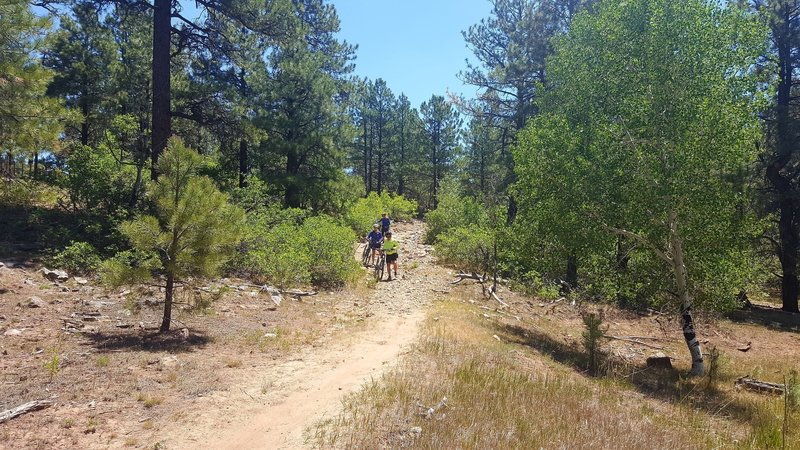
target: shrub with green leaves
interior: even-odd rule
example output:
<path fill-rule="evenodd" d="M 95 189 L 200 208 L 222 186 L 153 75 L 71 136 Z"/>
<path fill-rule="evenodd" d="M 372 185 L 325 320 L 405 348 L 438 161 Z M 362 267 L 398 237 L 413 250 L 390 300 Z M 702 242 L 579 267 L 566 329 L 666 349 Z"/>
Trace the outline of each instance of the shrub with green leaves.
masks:
<path fill-rule="evenodd" d="M 52 257 L 50 262 L 53 266 L 67 271 L 72 274 L 88 274 L 93 273 L 101 266 L 101 259 L 95 247 L 88 243 L 84 242 L 76 242 L 72 241 L 69 246 L 57 253 Z"/>
<path fill-rule="evenodd" d="M 442 192 L 439 197 L 438 208 L 426 214 L 427 231 L 426 240 L 430 243 L 436 242 L 442 234 L 458 227 L 464 227 L 484 224 L 487 220 L 486 208 L 478 202 L 475 198 L 463 195 L 454 183 L 447 182 L 442 185 Z"/>
<path fill-rule="evenodd" d="M 328 286 L 340 285 L 351 279 L 358 270 L 358 265 L 353 256 L 353 245 L 355 238 L 353 231 L 346 227 L 338 225 L 328 217 L 321 216 L 307 219 L 302 226 L 302 232 L 308 239 L 308 253 L 312 256 L 311 267 L 311 280 L 315 285 Z"/>
<path fill-rule="evenodd" d="M 486 229 L 475 227 L 458 227 L 440 236 L 434 248 L 440 262 L 465 272 L 487 273 L 491 268 L 492 254 L 493 249 L 491 233 Z"/>
<path fill-rule="evenodd" d="M 300 223 L 288 221 L 275 225 L 265 216 L 251 217 L 251 230 L 243 246 L 243 250 L 232 266 L 261 282 L 266 282 L 274 284 L 281 288 L 312 283 L 321 286 L 339 286 L 350 280 L 359 270 L 352 253 L 355 236 L 349 228 L 338 224 L 330 218 L 325 216 L 311 217 Z"/>
<path fill-rule="evenodd" d="M 35 204 L 40 195 L 41 188 L 39 184 L 31 180 L 11 178 L 0 178 L 0 205 L 12 207 L 21 207 L 26 208 Z"/>
<path fill-rule="evenodd" d="M 366 233 L 370 231 L 372 226 L 381 216 L 383 212 L 386 212 L 392 220 L 409 220 L 416 215 L 418 206 L 415 201 L 406 199 L 398 195 L 393 195 L 387 192 L 379 194 L 372 192 L 366 197 L 360 199 L 353 204 L 348 211 L 345 217 L 346 223 L 358 233 Z"/>
<path fill-rule="evenodd" d="M 131 202 L 132 188 L 136 179 L 136 171 L 133 166 L 122 164 L 118 161 L 113 150 L 108 146 L 102 145 L 97 148 L 78 146 L 71 152 L 67 160 L 68 171 L 63 181 L 63 186 L 69 194 L 69 201 L 73 207 L 105 214 L 116 214 L 120 210 L 126 209 Z"/>

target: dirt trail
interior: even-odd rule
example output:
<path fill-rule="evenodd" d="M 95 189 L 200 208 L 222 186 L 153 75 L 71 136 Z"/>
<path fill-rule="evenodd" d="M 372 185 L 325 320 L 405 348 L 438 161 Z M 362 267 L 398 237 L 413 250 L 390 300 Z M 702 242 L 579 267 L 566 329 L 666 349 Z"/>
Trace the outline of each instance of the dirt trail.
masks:
<path fill-rule="evenodd" d="M 246 449 L 250 448 L 279 449 L 304 448 L 304 431 L 322 419 L 333 417 L 340 411 L 342 397 L 358 390 L 365 382 L 378 377 L 394 363 L 408 345 L 414 342 L 426 307 L 448 280 L 446 271 L 434 265 L 429 246 L 423 245 L 424 229 L 420 222 L 410 224 L 398 224 L 394 227 L 395 237 L 400 243 L 400 279 L 378 283 L 375 289 L 365 290 L 366 297 L 356 301 L 365 302 L 369 317 L 358 331 L 342 333 L 320 346 L 306 348 L 289 361 L 263 364 L 248 370 L 240 378 L 241 382 L 227 390 L 200 399 L 191 409 L 191 420 L 183 419 L 174 427 L 175 433 L 163 442 L 170 448 L 184 448 L 188 447 Z"/>

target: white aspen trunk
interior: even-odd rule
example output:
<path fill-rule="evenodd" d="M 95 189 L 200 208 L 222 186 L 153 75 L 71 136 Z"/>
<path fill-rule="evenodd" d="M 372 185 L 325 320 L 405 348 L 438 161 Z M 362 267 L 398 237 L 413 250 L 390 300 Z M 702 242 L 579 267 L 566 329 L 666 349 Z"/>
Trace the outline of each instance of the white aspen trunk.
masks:
<path fill-rule="evenodd" d="M 674 275 L 678 296 L 681 302 L 681 312 L 683 323 L 683 332 L 692 360 L 692 367 L 689 375 L 694 376 L 702 376 L 704 373 L 704 361 L 700 343 L 694 330 L 692 314 L 692 300 L 689 293 L 688 284 L 688 275 L 684 260 L 682 241 L 678 232 L 677 213 L 673 210 L 669 216 L 670 238 L 669 242 L 671 253 L 673 275 Z"/>

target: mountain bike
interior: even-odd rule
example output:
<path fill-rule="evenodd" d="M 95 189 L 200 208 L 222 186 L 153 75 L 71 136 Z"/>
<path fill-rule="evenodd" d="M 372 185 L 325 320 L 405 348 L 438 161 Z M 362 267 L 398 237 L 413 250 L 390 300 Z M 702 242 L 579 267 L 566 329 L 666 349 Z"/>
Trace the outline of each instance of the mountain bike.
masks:
<path fill-rule="evenodd" d="M 372 249 L 369 241 L 368 240 L 365 244 L 365 245 L 361 260 L 363 266 L 367 268 L 369 261 Z"/>
<path fill-rule="evenodd" d="M 382 279 L 386 262 L 386 256 L 384 250 L 380 248 L 378 260 L 375 266 L 374 273 L 377 281 L 381 281 Z"/>

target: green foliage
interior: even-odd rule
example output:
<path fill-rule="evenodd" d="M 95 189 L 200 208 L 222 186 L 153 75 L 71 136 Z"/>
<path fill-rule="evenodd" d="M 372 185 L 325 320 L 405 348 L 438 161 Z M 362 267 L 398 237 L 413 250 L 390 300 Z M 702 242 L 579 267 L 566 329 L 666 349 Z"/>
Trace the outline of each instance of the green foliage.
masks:
<path fill-rule="evenodd" d="M 67 174 L 63 181 L 63 186 L 69 194 L 70 203 L 77 208 L 86 211 L 105 215 L 122 216 L 131 202 L 132 190 L 136 177 L 135 167 L 121 164 L 110 147 L 106 145 L 102 145 L 95 149 L 85 146 L 76 146 L 72 151 L 67 159 Z"/>
<path fill-rule="evenodd" d="M 88 243 L 84 242 L 73 242 L 61 251 L 55 254 L 51 260 L 51 264 L 57 268 L 65 270 L 71 274 L 87 274 L 94 273 L 101 265 L 101 259 L 95 247 Z"/>
<path fill-rule="evenodd" d="M 603 315 L 601 311 L 600 313 L 590 313 L 583 315 L 583 322 L 586 329 L 582 334 L 583 344 L 587 353 L 588 369 L 591 375 L 597 375 L 601 366 L 603 354 L 601 348 L 602 339 L 606 331 L 603 326 Z"/>
<path fill-rule="evenodd" d="M 32 180 L 12 178 L 0 178 L 0 205 L 8 207 L 17 207 L 28 208 L 34 206 L 40 198 L 42 193 L 42 188 L 40 184 Z"/>
<path fill-rule="evenodd" d="M 356 232 L 365 234 L 372 229 L 372 225 L 380 219 L 383 212 L 387 212 L 390 219 L 394 221 L 399 220 L 408 220 L 414 217 L 417 211 L 417 203 L 412 200 L 407 200 L 403 196 L 395 195 L 386 192 L 379 194 L 372 192 L 365 198 L 358 199 L 348 210 L 345 219 L 346 223 Z"/>
<path fill-rule="evenodd" d="M 11 0 L 0 3 L 0 86 L 0 102 L 3 106 L 0 110 L 0 140 L 3 144 L 3 150 L 10 152 L 16 150 L 28 154 L 46 149 L 57 149 L 59 136 L 63 128 L 63 120 L 71 118 L 64 109 L 60 101 L 46 96 L 46 89 L 52 78 L 52 73 L 41 65 L 37 58 L 38 53 L 42 50 L 43 37 L 51 25 L 48 21 L 33 14 L 26 0 Z"/>
<path fill-rule="evenodd" d="M 159 272 L 164 274 L 167 280 L 165 316 L 161 331 L 168 331 L 169 325 L 172 281 L 191 276 L 213 276 L 229 260 L 240 241 L 244 219 L 244 210 L 228 203 L 228 197 L 217 189 L 209 178 L 196 175 L 204 163 L 204 158 L 193 150 L 183 145 L 180 140 L 173 138 L 159 161 L 160 175 L 154 189 L 153 199 L 157 216 L 144 215 L 120 225 L 120 230 L 136 251 L 157 254 Z M 127 275 L 130 281 L 139 281 L 139 276 L 144 274 L 143 268 L 125 267 L 125 259 L 116 259 L 105 268 L 109 270 L 105 278 L 112 282 L 124 281 Z"/>
<path fill-rule="evenodd" d="M 309 244 L 308 238 L 299 231 L 299 227 L 286 223 L 267 230 L 260 230 L 261 238 L 256 242 L 249 242 L 249 249 L 246 258 L 251 274 L 269 281 L 280 287 L 286 287 L 310 282 L 312 257 L 308 252 Z"/>
<path fill-rule="evenodd" d="M 454 181 L 450 180 L 442 184 L 442 191 L 439 197 L 438 208 L 426 214 L 427 231 L 426 240 L 430 243 L 436 242 L 442 234 L 446 233 L 455 228 L 486 224 L 488 219 L 486 209 L 475 198 L 462 195 Z"/>
<path fill-rule="evenodd" d="M 151 251 L 135 250 L 126 250 L 118 253 L 111 258 L 106 260 L 101 263 L 99 271 L 104 284 L 114 287 L 126 285 L 141 284 L 151 280 L 153 276 L 161 267 L 161 263 L 156 252 Z"/>
<path fill-rule="evenodd" d="M 243 251 L 233 263 L 233 267 L 261 281 L 270 282 L 281 288 L 312 283 L 321 286 L 338 286 L 352 279 L 359 267 L 353 257 L 354 234 L 348 227 L 342 226 L 326 216 L 311 217 L 300 222 L 292 220 L 276 224 L 265 215 L 250 218 L 250 231 L 244 242 Z"/>
<path fill-rule="evenodd" d="M 60 371 L 61 367 L 60 362 L 61 362 L 57 349 L 50 350 L 50 356 L 43 365 L 47 371 L 51 379 L 57 375 Z"/>
<path fill-rule="evenodd" d="M 439 262 L 453 267 L 463 272 L 488 273 L 491 268 L 493 245 L 492 235 L 489 231 L 478 227 L 457 227 L 440 236 L 435 245 L 436 256 Z"/>
<path fill-rule="evenodd" d="M 311 267 L 311 280 L 315 285 L 328 286 L 340 285 L 351 279 L 358 270 L 358 265 L 353 256 L 353 244 L 355 236 L 351 229 L 338 225 L 329 218 L 320 216 L 307 219 L 303 224 L 302 233 L 307 237 L 309 246 L 308 251 L 312 258 Z"/>
<path fill-rule="evenodd" d="M 678 2 L 655 0 L 644 2 L 599 3 L 594 15 L 578 14 L 567 34 L 555 41 L 555 54 L 548 62 L 548 78 L 553 86 L 541 102 L 541 115 L 534 118 L 520 135 L 514 153 L 518 181 L 515 187 L 528 230 L 519 230 L 530 243 L 540 239 L 564 261 L 568 255 L 580 255 L 581 261 L 613 268 L 606 276 L 627 275 L 646 271 L 648 280 L 674 280 L 671 266 L 664 263 L 670 251 L 665 242 L 682 242 L 693 295 L 702 303 L 720 309 L 733 300 L 740 287 L 749 285 L 757 271 L 748 242 L 763 226 L 754 220 L 748 203 L 752 197 L 746 181 L 747 165 L 753 161 L 761 130 L 756 117 L 764 96 L 751 69 L 762 50 L 767 36 L 761 23 L 733 5 L 726 7 L 697 0 Z M 627 267 L 615 265 L 618 230 L 632 232 L 621 241 L 627 250 L 637 246 Z M 617 280 L 601 280 L 592 284 L 604 291 Z"/>

